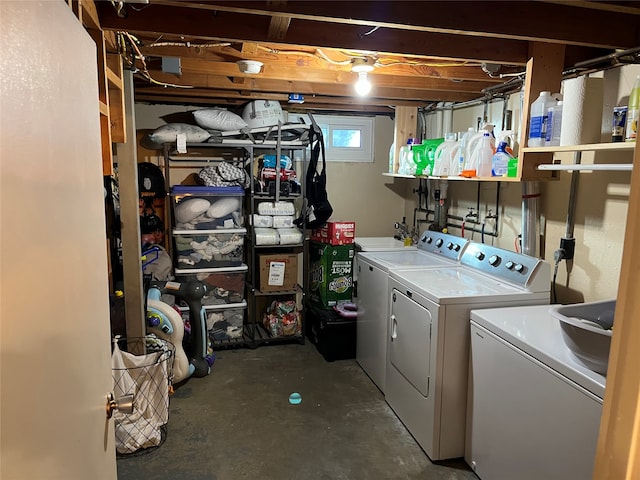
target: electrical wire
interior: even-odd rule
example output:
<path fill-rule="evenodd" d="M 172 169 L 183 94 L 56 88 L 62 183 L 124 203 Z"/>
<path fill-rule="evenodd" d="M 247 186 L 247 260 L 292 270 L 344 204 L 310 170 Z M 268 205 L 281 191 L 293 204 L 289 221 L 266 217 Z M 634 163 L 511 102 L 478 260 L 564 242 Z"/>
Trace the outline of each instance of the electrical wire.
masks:
<path fill-rule="evenodd" d="M 516 236 L 514 240 L 514 248 L 516 253 L 519 253 L 519 247 L 518 242 L 519 236 Z"/>
<path fill-rule="evenodd" d="M 555 261 L 554 272 L 552 282 L 552 302 L 557 304 L 556 282 L 558 270 L 558 267 L 561 261 L 566 257 L 566 253 L 564 249 L 560 248 L 554 252 L 554 263 Z"/>
<path fill-rule="evenodd" d="M 157 81 L 151 77 L 147 67 L 145 55 L 141 52 L 138 46 L 139 40 L 134 36 L 127 32 L 118 32 L 118 35 L 123 37 L 128 42 L 120 42 L 123 49 L 120 53 L 124 60 L 128 63 L 135 73 L 139 74 L 148 81 L 153 84 L 166 87 L 190 89 L 195 87 L 188 85 L 180 85 Z M 127 54 L 127 43 L 133 52 L 132 52 L 130 58 Z M 141 63 L 142 69 L 137 69 L 136 64 L 137 59 Z"/>
<path fill-rule="evenodd" d="M 555 262 L 554 271 L 552 282 L 552 303 L 557 303 L 556 282 L 558 270 L 559 262 Z"/>
<path fill-rule="evenodd" d="M 189 48 L 195 47 L 196 48 L 207 48 L 224 47 L 232 45 L 230 42 L 212 43 L 193 43 L 188 41 L 186 42 L 175 42 L 167 41 L 163 42 L 155 41 L 155 42 L 145 45 L 145 48 L 150 48 L 172 46 L 181 46 Z"/>
<path fill-rule="evenodd" d="M 332 64 L 337 65 L 349 65 L 352 63 L 352 59 L 349 59 L 341 61 L 336 61 L 327 56 L 322 50 L 318 49 L 317 48 L 316 52 L 318 56 L 319 56 L 326 61 Z"/>
<path fill-rule="evenodd" d="M 481 65 L 479 63 L 467 62 L 446 62 L 441 63 L 424 61 L 425 62 L 417 61 L 412 61 L 405 60 L 401 61 L 393 61 L 386 63 L 380 61 L 376 62 L 376 67 L 401 66 L 399 65 L 412 66 L 439 67 L 477 67 Z"/>

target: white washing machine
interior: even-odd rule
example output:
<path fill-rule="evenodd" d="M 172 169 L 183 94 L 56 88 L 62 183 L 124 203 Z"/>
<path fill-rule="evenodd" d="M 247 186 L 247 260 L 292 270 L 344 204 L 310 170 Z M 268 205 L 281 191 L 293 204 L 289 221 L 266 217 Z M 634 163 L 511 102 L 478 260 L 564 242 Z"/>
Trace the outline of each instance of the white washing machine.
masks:
<path fill-rule="evenodd" d="M 546 306 L 480 310 L 471 312 L 471 360 L 465 459 L 482 480 L 580 480 L 592 478 L 606 379 L 603 375 L 592 371 L 578 362 L 563 341 L 559 320 L 549 314 Z"/>
<path fill-rule="evenodd" d="M 405 246 L 403 241 L 392 237 L 355 237 L 354 242 L 356 251 L 370 252 L 371 251 L 395 251 L 408 249 L 409 250 L 416 250 L 416 245 Z"/>
<path fill-rule="evenodd" d="M 435 461 L 464 456 L 467 388 L 469 359 L 470 315 L 472 309 L 506 306 L 548 304 L 550 288 L 550 266 L 539 259 L 482 244 L 470 242 L 462 254 L 459 265 L 425 269 L 393 269 L 389 273 L 390 316 L 385 391 L 385 399 L 430 458 Z"/>
<path fill-rule="evenodd" d="M 356 303 L 358 307 L 356 359 L 359 364 L 381 391 L 385 393 L 385 387 L 387 356 L 387 333 L 389 313 L 388 278 L 389 270 L 395 268 L 428 268 L 449 265 L 455 265 L 468 240 L 439 232 L 425 231 L 418 242 L 417 249 L 396 251 L 361 252 L 357 254 L 357 271 L 358 278 Z"/>
<path fill-rule="evenodd" d="M 380 252 L 403 251 L 412 251 L 417 249 L 416 245 L 405 246 L 404 242 L 393 237 L 355 237 L 354 242 L 356 255 L 354 259 L 353 279 L 355 284 L 358 279 L 358 273 L 357 264 L 358 258 L 357 254 L 360 252 Z"/>

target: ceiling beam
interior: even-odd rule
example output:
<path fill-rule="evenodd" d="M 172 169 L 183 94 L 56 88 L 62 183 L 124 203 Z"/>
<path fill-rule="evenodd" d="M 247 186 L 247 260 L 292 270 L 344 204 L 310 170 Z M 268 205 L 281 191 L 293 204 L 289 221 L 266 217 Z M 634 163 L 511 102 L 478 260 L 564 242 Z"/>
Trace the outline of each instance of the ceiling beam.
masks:
<path fill-rule="evenodd" d="M 551 3 L 571 6 L 603 11 L 615 12 L 632 15 L 640 15 L 640 2 L 636 1 L 628 1 L 617 3 L 610 1 L 577 0 L 539 0 L 547 3 Z"/>
<path fill-rule="evenodd" d="M 284 15 L 296 20 L 330 23 L 340 23 L 354 26 L 375 27 L 494 38 L 580 45 L 604 48 L 629 48 L 637 46 L 639 28 L 637 19 L 626 11 L 607 7 L 605 2 L 557 2 L 547 3 L 532 1 L 505 2 L 501 1 L 417 1 L 407 0 L 356 2 L 327 0 L 319 2 L 299 1 L 276 2 L 260 1 L 180 2 L 183 6 L 214 11 L 269 16 Z M 590 8 L 574 8 L 589 3 L 593 3 L 592 8 L 601 7 L 597 16 Z M 158 4 L 174 4 L 172 0 L 155 0 Z M 615 25 L 615 28 L 601 28 L 604 24 Z"/>
<path fill-rule="evenodd" d="M 351 50 L 426 56 L 449 60 L 459 60 L 517 65 L 525 65 L 527 60 L 528 42 L 521 40 L 506 40 L 501 38 L 475 37 L 471 42 L 467 37 L 455 34 L 435 33 L 427 31 L 405 30 L 400 33 L 396 29 L 382 28 L 370 35 L 364 35 L 369 29 L 341 23 L 326 24 L 306 19 L 299 19 L 289 25 L 284 44 L 308 45 L 320 48 L 326 47 Z M 180 6 L 159 5 L 153 2 L 141 11 L 128 11 L 128 18 L 120 18 L 106 1 L 100 3 L 101 22 L 104 29 L 128 31 L 133 34 L 154 34 L 165 33 L 206 39 L 236 42 L 248 41 L 257 42 L 272 42 L 268 35 L 270 17 L 223 11 L 190 9 L 183 6 L 188 2 L 180 2 Z M 341 6 L 354 3 L 361 5 L 365 2 L 341 2 Z M 500 24 L 493 17 L 492 22 Z M 317 4 L 326 2 L 307 2 Z"/>
<path fill-rule="evenodd" d="M 171 81 L 166 83 L 176 83 L 189 86 L 205 86 L 202 79 L 196 75 L 201 74 L 212 76 L 230 78 L 243 78 L 257 88 L 264 82 L 268 80 L 276 80 L 286 82 L 293 82 L 297 80 L 302 83 L 337 85 L 346 83 L 354 85 L 358 78 L 356 73 L 348 71 L 337 71 L 316 69 L 300 67 L 288 67 L 277 64 L 271 65 L 264 65 L 260 73 L 255 75 L 241 73 L 235 63 L 223 62 L 211 62 L 196 60 L 187 57 L 181 60 L 182 75 L 170 77 Z M 377 74 L 378 70 L 374 70 L 369 75 L 370 80 L 378 86 L 414 89 L 427 89 L 444 91 L 477 92 L 483 89 L 496 84 L 487 77 L 482 81 L 455 81 L 450 79 L 424 76 L 417 74 L 404 76 Z M 161 71 L 159 67 L 155 71 L 151 64 L 150 70 L 154 79 Z M 229 80 L 219 79 L 214 79 L 216 85 L 227 84 Z"/>
<path fill-rule="evenodd" d="M 278 41 L 284 40 L 286 36 L 291 20 L 291 18 L 286 16 L 275 16 L 271 18 L 268 31 L 268 38 Z"/>
<path fill-rule="evenodd" d="M 242 83 L 236 83 L 228 77 L 203 74 L 188 73 L 183 70 L 180 80 L 182 85 L 188 85 L 195 88 L 166 88 L 160 85 L 151 87 L 170 95 L 176 92 L 183 93 L 195 89 L 212 89 L 220 91 L 225 91 L 229 94 L 235 91 L 251 91 L 261 94 L 277 92 L 298 93 L 305 95 L 325 95 L 343 97 L 354 97 L 353 85 L 356 81 L 345 83 L 310 83 L 300 80 L 275 80 L 256 78 L 248 78 Z M 457 83 L 444 80 L 422 79 L 417 77 L 406 85 L 392 84 L 379 82 L 383 77 L 376 78 L 372 76 L 371 80 L 375 94 L 380 97 L 390 99 L 421 100 L 464 101 L 482 96 L 481 89 L 477 87 L 478 83 Z M 151 71 L 153 81 L 169 84 L 175 84 L 176 78 L 173 74 L 167 74 L 160 71 Z M 138 81 L 137 85 L 141 85 L 142 81 Z"/>
<path fill-rule="evenodd" d="M 173 44 L 169 42 L 161 42 L 157 46 L 149 45 L 139 47 L 142 54 L 149 58 L 165 56 L 187 58 L 192 62 L 200 61 L 211 69 L 211 73 L 215 73 L 216 66 L 213 62 L 235 61 L 241 59 L 257 60 L 267 64 L 271 63 L 293 69 L 298 73 L 301 68 L 314 68 L 319 70 L 350 71 L 351 66 L 332 63 L 321 56 L 291 47 L 275 51 L 272 47 L 261 46 L 247 42 L 243 43 L 243 53 L 247 45 L 254 45 L 253 54 L 243 55 L 231 46 L 209 47 L 201 46 Z M 467 80 L 494 83 L 503 83 L 503 79 L 489 77 L 480 67 L 478 63 L 450 62 L 444 63 L 431 59 L 409 59 L 399 57 L 386 57 L 378 62 L 381 66 L 375 69 L 375 75 L 392 75 L 419 76 L 453 80 Z M 324 53 L 324 56 L 337 56 L 333 51 Z M 232 72 L 218 73 L 228 75 Z"/>
<path fill-rule="evenodd" d="M 370 98 L 364 100 L 315 96 L 305 97 L 304 104 L 288 104 L 286 95 L 279 94 L 257 95 L 252 93 L 245 96 L 225 96 L 223 101 L 218 96 L 208 96 L 194 95 L 192 90 L 179 92 L 181 94 L 169 97 L 154 89 L 142 87 L 137 87 L 135 94 L 135 102 L 189 105 L 197 106 L 202 105 L 210 105 L 234 107 L 240 107 L 253 100 L 277 100 L 288 110 L 305 110 L 318 108 L 345 111 L 392 112 L 394 106 L 405 106 L 420 107 L 425 106 L 425 102 L 400 100 L 391 105 L 386 99 Z M 204 94 L 209 95 L 209 91 Z"/>

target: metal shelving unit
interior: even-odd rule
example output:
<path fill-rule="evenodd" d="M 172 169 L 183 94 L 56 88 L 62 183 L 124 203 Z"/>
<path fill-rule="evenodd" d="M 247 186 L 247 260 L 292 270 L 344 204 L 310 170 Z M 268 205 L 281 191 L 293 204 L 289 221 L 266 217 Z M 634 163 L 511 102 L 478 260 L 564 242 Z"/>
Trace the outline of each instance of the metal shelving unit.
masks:
<path fill-rule="evenodd" d="M 193 169 L 204 164 L 213 164 L 224 161 L 230 161 L 237 164 L 241 162 L 250 177 L 250 184 L 245 194 L 245 225 L 247 229 L 244 247 L 245 262 L 248 267 L 245 290 L 245 294 L 247 306 L 242 334 L 232 338 L 217 339 L 211 338 L 214 349 L 238 348 L 246 346 L 253 348 L 261 345 L 297 341 L 304 344 L 304 297 L 307 290 L 308 242 L 303 224 L 301 230 L 303 234 L 303 241 L 297 244 L 277 245 L 256 245 L 254 232 L 250 222 L 253 214 L 257 212 L 257 203 L 263 201 L 277 202 L 286 200 L 297 204 L 296 212 L 302 208 L 305 194 L 304 175 L 308 166 L 307 152 L 308 142 L 308 135 L 301 135 L 299 140 L 281 140 L 280 127 L 272 135 L 261 141 L 236 140 L 227 137 L 222 142 L 210 143 L 187 144 L 187 151 L 200 153 L 177 154 L 174 144 L 165 144 L 164 149 L 164 165 L 168 193 L 171 189 L 171 164 L 183 166 L 191 164 Z M 301 183 L 300 194 L 280 195 L 280 176 L 276 175 L 274 195 L 256 191 L 256 182 L 253 174 L 257 155 L 265 153 L 276 153 L 276 171 L 280 172 L 280 159 L 282 154 L 288 152 L 293 161 L 295 152 L 299 152 L 297 175 Z M 272 292 L 262 292 L 259 287 L 259 255 L 265 253 L 295 253 L 302 264 L 301 272 L 298 276 L 298 283 L 295 289 Z M 300 312 L 300 333 L 295 335 L 273 337 L 262 324 L 262 313 L 267 304 L 276 299 L 295 299 Z M 308 130 L 308 125 L 296 125 L 296 129 Z M 171 208 L 167 208 L 169 215 L 173 215 Z M 209 150 L 211 155 L 201 153 Z M 173 223 L 170 217 L 168 225 Z"/>
<path fill-rule="evenodd" d="M 246 255 L 249 272 L 247 283 L 247 325 L 251 328 L 253 336 L 253 346 L 296 341 L 304 344 L 305 338 L 304 324 L 305 318 L 305 295 L 307 291 L 308 273 L 308 241 L 306 237 L 304 225 L 300 226 L 303 236 L 302 242 L 295 244 L 257 245 L 253 227 L 249 224 L 246 245 Z M 297 205 L 296 211 L 300 211 L 304 204 L 305 192 L 304 175 L 308 166 L 307 151 L 308 141 L 304 140 L 299 142 L 276 142 L 271 148 L 275 147 L 276 163 L 276 172 L 280 172 L 282 155 L 287 154 L 294 160 L 296 150 L 301 153 L 300 167 L 297 171 L 297 176 L 300 180 L 301 188 L 299 194 L 281 195 L 280 175 L 276 175 L 274 195 L 256 191 L 255 179 L 252 174 L 248 198 L 247 219 L 251 218 L 257 211 L 257 203 L 262 202 L 291 202 Z M 261 291 L 260 286 L 260 270 L 259 259 L 261 254 L 286 254 L 297 254 L 298 262 L 302 262 L 302 268 L 298 267 L 299 271 L 296 288 L 277 291 Z M 300 316 L 300 332 L 294 335 L 272 336 L 262 323 L 262 316 L 268 304 L 274 300 L 295 300 Z M 249 171 L 253 173 L 255 166 L 255 151 L 263 151 L 267 147 L 262 144 L 254 145 L 250 156 Z M 280 130 L 276 136 L 280 139 Z"/>

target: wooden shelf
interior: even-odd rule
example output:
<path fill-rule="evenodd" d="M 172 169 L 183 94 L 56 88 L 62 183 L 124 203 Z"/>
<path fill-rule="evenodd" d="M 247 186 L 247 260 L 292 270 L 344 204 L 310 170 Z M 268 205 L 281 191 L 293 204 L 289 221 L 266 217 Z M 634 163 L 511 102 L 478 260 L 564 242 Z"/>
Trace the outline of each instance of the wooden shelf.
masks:
<path fill-rule="evenodd" d="M 415 179 L 422 179 L 445 180 L 459 181 L 480 182 L 519 182 L 521 179 L 514 177 L 473 177 L 469 178 L 460 176 L 449 176 L 445 177 L 431 176 L 427 176 L 419 175 L 421 176 L 412 175 L 396 174 L 386 173 L 382 173 L 383 176 L 396 178 Z"/>
<path fill-rule="evenodd" d="M 99 106 L 100 114 L 104 116 L 109 117 L 109 109 L 108 105 L 103 102 L 104 101 L 99 101 Z"/>

